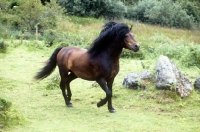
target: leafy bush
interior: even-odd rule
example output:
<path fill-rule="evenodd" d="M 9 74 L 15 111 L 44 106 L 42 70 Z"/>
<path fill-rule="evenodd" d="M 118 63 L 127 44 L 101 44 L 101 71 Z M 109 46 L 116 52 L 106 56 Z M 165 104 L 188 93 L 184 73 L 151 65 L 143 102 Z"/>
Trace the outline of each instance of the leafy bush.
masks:
<path fill-rule="evenodd" d="M 53 42 L 54 44 L 57 39 L 58 39 L 58 35 L 57 31 L 53 30 L 45 30 L 43 36 L 45 40 L 45 44 L 46 43 L 48 47 L 53 45 Z"/>
<path fill-rule="evenodd" d="M 198 45 L 191 45 L 185 48 L 189 49 L 188 50 L 188 51 L 184 53 L 181 59 L 181 61 L 182 61 L 184 65 L 189 66 L 196 66 L 200 68 L 200 46 Z"/>
<path fill-rule="evenodd" d="M 103 14 L 102 12 L 102 16 L 109 19 L 113 19 L 117 18 L 120 19 L 124 17 L 126 13 L 127 12 L 126 7 L 123 3 L 117 0 L 112 0 L 114 1 L 107 1 L 106 5 L 107 5 L 105 8 Z"/>
<path fill-rule="evenodd" d="M 199 23 L 200 21 L 200 6 L 199 8 L 200 3 L 198 6 L 197 2 L 193 2 L 186 0 L 179 0 L 179 3 L 184 10 L 185 10 L 188 15 L 194 17 L 194 21 L 197 23 Z"/>
<path fill-rule="evenodd" d="M 178 27 L 188 28 L 188 29 L 193 27 L 194 25 L 194 18 L 191 16 L 187 15 L 186 11 L 182 9 L 182 7 L 177 3 L 173 3 L 171 0 L 167 1 L 163 0 L 159 2 L 157 2 L 157 4 L 153 8 L 145 10 L 144 16 L 148 18 L 147 22 L 154 24 L 159 24 L 163 26 L 176 27 L 180 28 Z"/>
<path fill-rule="evenodd" d="M 128 12 L 132 11 L 133 12 L 132 14 L 126 16 L 130 19 L 132 17 L 143 22 L 147 22 L 153 24 L 158 24 L 162 26 L 176 27 L 181 28 L 185 28 L 189 29 L 194 27 L 195 25 L 195 17 L 192 15 L 188 15 L 186 11 L 181 6 L 178 2 L 175 3 L 171 0 L 165 1 L 167 0 L 156 1 L 158 0 L 141 0 L 140 2 L 139 0 L 137 7 L 136 5 L 133 9 L 129 9 Z"/>
<path fill-rule="evenodd" d="M 125 15 L 125 18 L 130 19 L 137 19 L 135 18 L 137 15 L 137 13 L 133 7 L 134 6 L 127 6 L 127 11 Z"/>
<path fill-rule="evenodd" d="M 15 110 L 11 110 L 12 102 L 9 101 L 0 97 L 0 124 L 2 128 L 10 125 L 15 125 L 20 124 L 23 118 L 19 116 L 20 114 Z M 1 127 L 0 130 L 1 132 Z"/>
<path fill-rule="evenodd" d="M 23 45 L 24 43 L 28 48 L 29 51 L 36 51 L 41 50 L 45 50 L 45 46 L 43 42 L 41 41 L 35 41 L 31 40 L 33 41 L 23 41 Z"/>
<path fill-rule="evenodd" d="M 145 59 L 145 52 L 144 54 L 145 50 L 146 49 L 140 49 L 140 51 L 136 52 L 135 52 L 128 50 L 124 49 L 122 52 L 122 53 L 121 57 L 126 58 L 134 58 Z"/>
<path fill-rule="evenodd" d="M 54 77 L 52 77 L 45 82 L 47 82 L 46 89 L 47 90 L 53 90 L 59 88 L 60 88 L 60 79 L 61 81 L 59 73 L 56 73 L 52 76 Z"/>
<path fill-rule="evenodd" d="M 167 36 L 163 34 L 156 34 L 152 36 L 151 36 L 147 42 L 144 41 L 144 43 L 141 48 L 139 52 L 138 53 L 141 51 L 143 55 L 142 59 L 143 58 L 148 59 L 160 57 L 158 56 L 163 55 L 170 57 L 168 58 L 173 59 L 177 59 L 181 61 L 183 57 L 184 63 L 189 62 L 187 59 L 192 60 L 192 56 L 191 58 L 187 58 L 191 55 L 191 52 L 189 50 L 190 45 L 192 47 L 190 44 L 188 47 L 188 43 L 180 39 L 181 40 L 178 40 L 174 41 Z M 195 48 L 197 48 L 196 45 Z M 187 63 L 186 65 L 188 65 Z"/>
<path fill-rule="evenodd" d="M 11 102 L 2 98 L 0 98 L 0 111 L 5 111 L 9 110 L 12 104 Z"/>
<path fill-rule="evenodd" d="M 0 40 L 0 52 L 5 52 L 7 47 L 7 46 L 4 41 L 5 40 Z"/>
<path fill-rule="evenodd" d="M 122 18 L 124 15 L 126 11 L 125 6 L 121 1 L 117 0 L 97 0 L 93 1 L 89 0 L 82 1 L 72 0 L 58 0 L 58 3 L 66 9 L 68 14 L 70 15 L 74 15 L 84 17 L 96 17 L 94 18 L 104 17 L 109 19 L 116 18 Z"/>
<path fill-rule="evenodd" d="M 7 125 L 9 121 L 10 116 L 9 116 L 8 112 L 12 104 L 11 102 L 4 99 L 0 97 L 0 124 L 3 125 Z"/>
<path fill-rule="evenodd" d="M 134 7 L 132 11 L 133 11 L 132 16 L 133 17 L 136 19 L 141 21 L 144 22 L 148 21 L 148 17 L 145 16 L 145 11 L 149 9 L 151 9 L 156 6 L 158 2 L 156 1 L 158 0 L 142 0 L 138 2 L 138 4 Z M 130 10 L 129 12 L 132 10 L 128 9 Z M 129 17 L 130 19 L 130 16 Z"/>
<path fill-rule="evenodd" d="M 44 32 L 44 36 L 45 42 L 47 45 L 48 46 L 56 45 L 57 46 L 67 46 L 71 45 L 75 46 L 79 46 L 83 48 L 88 48 L 90 44 L 91 43 L 86 40 L 85 39 L 85 38 L 78 34 L 70 32 L 65 32 L 54 30 L 47 30 Z M 59 44 L 56 44 L 56 43 L 57 43 Z"/>

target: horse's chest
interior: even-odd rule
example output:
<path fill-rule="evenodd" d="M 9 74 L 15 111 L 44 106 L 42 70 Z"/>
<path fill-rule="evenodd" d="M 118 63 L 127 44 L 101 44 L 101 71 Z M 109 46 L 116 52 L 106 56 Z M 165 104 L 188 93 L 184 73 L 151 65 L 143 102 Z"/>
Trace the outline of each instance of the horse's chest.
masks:
<path fill-rule="evenodd" d="M 116 76 L 118 74 L 119 70 L 119 64 L 114 64 L 116 65 L 109 65 L 106 70 L 105 70 L 108 77 L 108 78 L 112 78 Z"/>
<path fill-rule="evenodd" d="M 116 76 L 118 74 L 119 70 L 119 64 L 113 66 L 111 71 L 113 71 L 110 73 Z"/>

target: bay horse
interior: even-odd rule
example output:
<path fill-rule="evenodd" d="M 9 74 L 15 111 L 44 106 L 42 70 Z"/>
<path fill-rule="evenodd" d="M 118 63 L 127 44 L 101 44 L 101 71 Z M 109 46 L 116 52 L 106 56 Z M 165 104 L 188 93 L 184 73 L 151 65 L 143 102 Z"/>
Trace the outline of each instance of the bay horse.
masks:
<path fill-rule="evenodd" d="M 55 50 L 49 59 L 48 63 L 39 71 L 35 77 L 36 80 L 42 79 L 48 76 L 52 73 L 56 66 L 58 66 L 61 79 L 60 86 L 65 102 L 68 107 L 72 107 L 71 98 L 72 94 L 70 88 L 70 82 L 75 79 L 79 78 L 90 81 L 96 81 L 105 92 L 107 96 L 103 99 L 102 99 L 97 103 L 97 107 L 101 107 L 108 102 L 108 108 L 109 112 L 114 113 L 116 112 L 112 105 L 112 85 L 116 76 L 119 71 L 119 61 L 123 48 L 125 48 L 137 52 L 140 47 L 136 40 L 131 32 L 132 26 L 129 28 L 126 24 L 122 23 L 113 22 L 109 22 L 104 25 L 102 30 L 97 38 L 93 42 L 88 50 L 72 46 L 66 47 L 62 47 L 55 49 Z M 67 90 L 67 95 L 65 90 L 65 89 Z"/>

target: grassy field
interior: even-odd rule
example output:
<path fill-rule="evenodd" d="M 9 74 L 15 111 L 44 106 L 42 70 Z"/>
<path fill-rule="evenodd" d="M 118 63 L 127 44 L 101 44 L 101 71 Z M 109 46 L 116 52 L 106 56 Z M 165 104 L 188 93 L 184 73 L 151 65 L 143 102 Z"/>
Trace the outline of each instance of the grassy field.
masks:
<path fill-rule="evenodd" d="M 120 61 L 120 71 L 115 80 L 114 85 L 113 105 L 117 111 L 115 114 L 108 113 L 107 106 L 99 108 L 95 107 L 99 99 L 105 97 L 105 93 L 101 89 L 101 88 L 92 82 L 77 79 L 71 83 L 73 108 L 66 108 L 61 92 L 55 80 L 58 75 L 57 68 L 52 75 L 42 81 L 36 81 L 32 78 L 35 74 L 44 64 L 53 51 L 56 45 L 51 48 L 44 47 L 44 42 L 28 41 L 23 41 L 23 42 L 12 40 L 6 40 L 5 42 L 9 44 L 9 46 L 6 53 L 0 53 L 0 96 L 12 102 L 12 113 L 13 120 L 10 121 L 11 125 L 1 128 L 0 131 L 11 132 L 42 132 L 46 131 L 53 132 L 60 132 L 64 131 L 75 132 L 122 132 L 126 131 L 145 132 L 152 132 L 156 131 L 169 132 L 200 132 L 199 122 L 200 124 L 200 91 L 195 89 L 189 98 L 182 99 L 173 92 L 170 91 L 156 90 L 154 83 L 148 83 L 148 90 L 136 90 L 124 88 L 122 82 L 125 75 L 131 72 L 140 72 L 144 70 L 141 65 L 141 61 L 148 66 L 148 70 L 154 71 L 157 58 L 141 60 L 137 59 L 128 59 L 122 58 Z M 200 44 L 199 32 L 195 31 L 182 30 L 163 28 L 135 23 L 134 33 L 141 46 L 146 43 L 153 44 L 151 37 L 162 34 L 169 37 L 174 42 L 184 41 L 184 43 L 191 43 Z M 64 22 L 60 24 L 60 28 L 67 31 L 75 32 L 79 35 L 84 34 L 83 36 L 88 41 L 93 40 L 97 33 L 96 29 L 101 27 L 102 22 L 83 26 L 75 31 L 72 28 L 79 25 L 71 22 L 65 27 Z M 200 72 L 199 68 L 195 67 L 184 67 L 179 61 L 174 60 L 182 71 L 190 78 L 194 81 L 195 78 L 199 76 Z"/>

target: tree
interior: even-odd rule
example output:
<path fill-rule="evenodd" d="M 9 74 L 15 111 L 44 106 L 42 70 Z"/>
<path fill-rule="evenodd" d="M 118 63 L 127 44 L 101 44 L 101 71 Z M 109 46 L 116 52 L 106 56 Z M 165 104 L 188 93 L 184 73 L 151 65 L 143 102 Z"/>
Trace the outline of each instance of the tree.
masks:
<path fill-rule="evenodd" d="M 58 3 L 66 9 L 68 14 L 71 15 L 73 15 L 85 17 L 94 17 L 96 18 L 103 17 L 111 19 L 112 18 L 119 18 L 123 17 L 126 11 L 126 7 L 125 6 L 121 1 L 117 0 L 92 0 L 94 1 L 88 0 L 58 0 Z"/>
<path fill-rule="evenodd" d="M 46 3 L 46 4 L 44 7 L 42 4 L 39 0 L 38 1 L 32 0 L 26 1 L 24 0 L 20 2 L 19 6 L 14 9 L 13 12 L 15 12 L 15 15 L 18 15 L 19 19 L 20 17 L 21 22 L 20 24 L 23 29 L 24 27 L 27 31 L 31 32 L 34 29 L 36 25 L 40 25 L 41 28 L 47 28 L 54 27 L 56 26 L 56 22 L 60 15 L 61 17 L 63 13 L 63 9 L 55 2 L 57 1 L 51 1 L 50 3 Z"/>
<path fill-rule="evenodd" d="M 28 1 L 24 1 L 21 3 L 20 4 L 16 9 L 17 13 L 19 17 L 22 21 L 21 22 L 21 26 L 25 26 L 29 32 L 36 27 L 34 26 L 39 23 L 43 18 L 43 13 L 45 10 L 45 9 L 40 2 L 38 2 L 34 0 L 30 0 Z"/>

